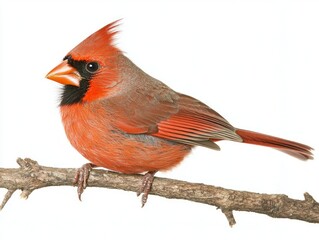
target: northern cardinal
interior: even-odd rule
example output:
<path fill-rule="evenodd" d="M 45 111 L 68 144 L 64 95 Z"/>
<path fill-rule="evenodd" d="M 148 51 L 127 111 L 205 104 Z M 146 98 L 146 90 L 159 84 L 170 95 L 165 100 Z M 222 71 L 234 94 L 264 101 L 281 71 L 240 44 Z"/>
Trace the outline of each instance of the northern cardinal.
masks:
<path fill-rule="evenodd" d="M 271 147 L 303 160 L 312 159 L 312 148 L 303 144 L 271 136 L 234 127 L 218 113 L 195 98 L 176 92 L 160 81 L 145 73 L 123 54 L 113 43 L 118 20 L 107 25 L 91 35 L 73 49 L 66 55 L 61 63 L 48 73 L 46 77 L 64 85 L 61 97 L 60 109 L 66 134 L 70 142 L 83 156 L 93 164 L 85 164 L 77 174 L 77 178 L 79 199 L 86 185 L 91 168 L 97 166 L 128 174 L 146 172 L 139 194 L 143 192 L 142 205 L 146 202 L 147 196 L 150 191 L 154 175 L 158 171 L 171 169 L 183 160 L 194 146 L 202 146 L 216 150 L 220 149 L 216 142 L 222 140 L 228 140 Z"/>

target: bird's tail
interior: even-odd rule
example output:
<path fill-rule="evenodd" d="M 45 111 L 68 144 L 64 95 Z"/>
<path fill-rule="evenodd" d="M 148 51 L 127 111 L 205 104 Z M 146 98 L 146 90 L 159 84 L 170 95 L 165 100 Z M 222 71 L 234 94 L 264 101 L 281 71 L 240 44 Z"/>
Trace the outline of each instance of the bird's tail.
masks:
<path fill-rule="evenodd" d="M 243 140 L 244 143 L 252 144 L 270 147 L 274 148 L 290 155 L 299 159 L 304 160 L 313 159 L 312 148 L 306 145 L 288 140 L 263 134 L 251 131 L 241 129 L 237 129 L 236 132 Z"/>

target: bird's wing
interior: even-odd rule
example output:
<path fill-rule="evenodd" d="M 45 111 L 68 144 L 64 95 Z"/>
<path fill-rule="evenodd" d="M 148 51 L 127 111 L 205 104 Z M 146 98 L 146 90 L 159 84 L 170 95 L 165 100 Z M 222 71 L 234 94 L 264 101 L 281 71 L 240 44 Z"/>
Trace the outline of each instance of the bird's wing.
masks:
<path fill-rule="evenodd" d="M 235 132 L 235 128 L 219 114 L 198 100 L 186 95 L 179 94 L 179 110 L 177 113 L 173 114 L 166 119 L 157 123 L 158 132 L 152 135 L 175 141 L 193 145 L 200 145 L 211 148 L 218 149 L 220 148 L 211 141 L 223 140 L 242 141 L 242 140 Z"/>
<path fill-rule="evenodd" d="M 177 93 L 167 88 L 156 89 L 156 95 L 149 91 L 135 94 L 133 98 L 129 96 L 119 102 L 116 98 L 108 102 L 107 108 L 114 113 L 114 118 L 113 125 L 120 130 L 130 134 L 146 134 L 173 141 L 191 145 L 199 145 L 215 149 L 219 149 L 218 145 L 212 141 L 224 140 L 243 141 L 235 132 L 235 128 L 226 121 L 223 117 L 203 103 L 189 96 Z M 117 106 L 119 103 L 121 107 Z"/>

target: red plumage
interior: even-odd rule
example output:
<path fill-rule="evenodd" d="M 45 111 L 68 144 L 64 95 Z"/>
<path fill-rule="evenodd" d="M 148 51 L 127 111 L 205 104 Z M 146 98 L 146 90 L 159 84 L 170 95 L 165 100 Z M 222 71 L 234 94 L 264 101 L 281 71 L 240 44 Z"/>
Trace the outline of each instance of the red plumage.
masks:
<path fill-rule="evenodd" d="M 131 173 L 151 172 L 170 169 L 180 162 L 191 150 L 193 146 L 202 146 L 219 150 L 216 141 L 225 140 L 247 143 L 270 147 L 280 150 L 301 159 L 312 159 L 311 147 L 295 142 L 250 131 L 235 128 L 219 114 L 203 103 L 189 96 L 178 93 L 159 81 L 145 73 L 126 57 L 113 43 L 113 38 L 116 33 L 115 29 L 117 21 L 102 28 L 90 36 L 68 53 L 64 61 L 50 72 L 47 77 L 65 85 L 62 95 L 61 104 L 62 119 L 66 133 L 71 143 L 83 156 L 96 165 L 120 172 Z"/>

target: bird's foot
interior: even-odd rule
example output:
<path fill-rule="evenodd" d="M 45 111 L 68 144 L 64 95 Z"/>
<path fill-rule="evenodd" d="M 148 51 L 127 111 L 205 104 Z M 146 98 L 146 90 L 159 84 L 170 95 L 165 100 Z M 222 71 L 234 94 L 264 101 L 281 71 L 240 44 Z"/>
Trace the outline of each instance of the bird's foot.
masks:
<path fill-rule="evenodd" d="M 88 164 L 84 164 L 81 168 L 78 168 L 74 178 L 73 184 L 76 186 L 77 186 L 77 191 L 80 202 L 81 200 L 81 196 L 87 186 L 88 179 L 90 175 L 91 169 L 97 166 L 95 165 L 90 163 L 86 163 Z"/>
<path fill-rule="evenodd" d="M 141 194 L 142 194 L 142 198 L 141 199 L 143 208 L 146 203 L 148 198 L 148 194 L 150 193 L 152 186 L 154 178 L 154 176 L 156 173 L 156 171 L 151 171 L 153 172 L 148 172 L 144 175 L 142 183 L 140 188 L 137 193 L 137 197 L 138 196 Z"/>

